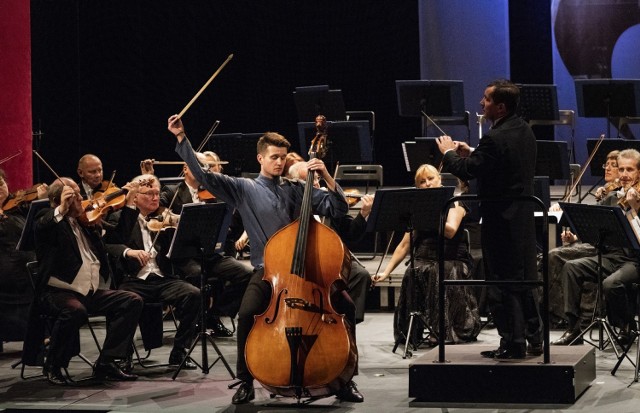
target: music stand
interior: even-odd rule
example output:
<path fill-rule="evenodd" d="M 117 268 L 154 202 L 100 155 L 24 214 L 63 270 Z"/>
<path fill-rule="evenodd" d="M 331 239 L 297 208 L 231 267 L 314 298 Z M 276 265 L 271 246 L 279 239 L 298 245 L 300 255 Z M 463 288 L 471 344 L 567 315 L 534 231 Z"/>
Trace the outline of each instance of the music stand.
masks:
<path fill-rule="evenodd" d="M 172 377 L 174 381 L 188 358 L 192 359 L 204 374 L 208 374 L 210 369 L 218 360 L 222 360 L 231 377 L 235 379 L 235 375 L 210 334 L 206 329 L 207 309 L 207 287 L 205 289 L 206 259 L 215 253 L 216 245 L 221 233 L 227 233 L 223 225 L 228 214 L 226 203 L 194 203 L 183 205 L 179 223 L 173 237 L 167 256 L 171 259 L 200 257 L 201 273 L 200 277 L 201 307 L 200 330 L 189 350 Z M 189 356 L 199 342 L 201 344 L 202 354 L 202 360 L 201 365 Z M 208 361 L 207 340 L 212 345 L 218 356 L 210 365 Z"/>
<path fill-rule="evenodd" d="M 610 137 L 611 121 L 613 117 L 638 117 L 640 106 L 640 80 L 636 79 L 577 79 L 575 83 L 576 97 L 578 105 L 578 114 L 582 117 L 586 117 L 607 118 L 607 137 Z"/>
<path fill-rule="evenodd" d="M 550 84 L 516 84 L 520 90 L 520 101 L 517 112 L 520 116 L 528 122 L 532 120 L 559 121 L 559 112 L 556 85 Z"/>
<path fill-rule="evenodd" d="M 332 169 L 337 160 L 342 164 L 372 163 L 372 151 L 371 138 L 369 134 L 369 121 L 365 120 L 358 121 L 350 121 L 328 122 L 327 143 L 328 152 L 326 161 L 328 167 Z M 316 129 L 315 122 L 298 122 L 298 129 L 300 149 L 302 154 L 306 154 L 308 150 L 308 142 L 316 133 Z"/>
<path fill-rule="evenodd" d="M 225 134 L 213 134 L 206 146 L 206 150 L 214 151 L 221 159 L 229 162 L 229 164 L 224 166 L 225 174 L 232 176 L 241 176 L 243 172 L 255 173 L 259 173 L 260 169 L 260 164 L 256 161 L 257 147 L 257 143 L 262 134 L 260 133 L 229 133 Z"/>
<path fill-rule="evenodd" d="M 344 121 L 347 117 L 341 89 L 329 89 L 329 85 L 319 85 L 317 86 L 296 87 L 293 94 L 299 121 L 303 122 L 313 120 L 318 115 L 324 115 L 328 121 Z"/>
<path fill-rule="evenodd" d="M 422 135 L 427 135 L 427 121 L 422 112 L 430 117 L 465 117 L 463 81 L 453 80 L 396 80 L 396 88 L 399 112 L 400 116 L 413 117 L 420 117 L 422 121 L 422 126 L 421 131 Z"/>
<path fill-rule="evenodd" d="M 429 164 L 437 168 L 442 164 L 443 156 L 437 145 L 435 137 L 416 137 L 414 141 L 406 141 L 402 143 L 402 148 L 407 172 L 414 172 L 423 164 Z"/>
<path fill-rule="evenodd" d="M 438 233 L 440 221 L 440 214 L 447 200 L 452 197 L 455 189 L 454 187 L 440 187 L 425 189 L 410 188 L 402 189 L 381 189 L 377 191 L 369 218 L 367 222 L 366 232 L 378 232 L 397 231 L 408 232 L 410 236 L 409 252 L 410 256 L 409 273 L 412 281 L 415 280 L 415 274 L 413 235 L 414 230 Z M 405 339 L 403 358 L 412 356 L 408 349 L 409 343 L 412 339 L 412 331 L 414 320 L 417 316 L 424 326 L 431 333 L 436 335 L 422 312 L 418 311 L 410 311 L 410 320 Z M 400 335 L 396 340 L 392 351 L 394 354 L 402 339 Z M 422 343 L 412 343 L 414 350 Z M 412 293 L 416 290 L 411 288 Z"/>
<path fill-rule="evenodd" d="M 592 321 L 573 341 L 570 345 L 597 326 L 599 333 L 599 342 L 597 346 L 585 338 L 588 343 L 602 351 L 605 347 L 604 340 L 604 332 L 611 343 L 619 342 L 606 318 L 602 286 L 603 279 L 602 268 L 602 251 L 605 245 L 610 247 L 625 248 L 636 250 L 640 250 L 640 244 L 634 233 L 621 208 L 617 206 L 607 206 L 579 204 L 560 202 L 559 204 L 572 230 L 579 237 L 582 242 L 594 245 L 597 250 L 598 265 L 597 284 L 597 303 Z M 614 350 L 619 357 L 617 349 L 614 344 Z"/>
<path fill-rule="evenodd" d="M 35 250 L 35 230 L 34 225 L 36 216 L 41 210 L 50 206 L 50 203 L 48 199 L 39 199 L 31 202 L 29 208 L 24 226 L 22 230 L 21 236 L 16 246 L 16 251 L 31 251 Z"/>

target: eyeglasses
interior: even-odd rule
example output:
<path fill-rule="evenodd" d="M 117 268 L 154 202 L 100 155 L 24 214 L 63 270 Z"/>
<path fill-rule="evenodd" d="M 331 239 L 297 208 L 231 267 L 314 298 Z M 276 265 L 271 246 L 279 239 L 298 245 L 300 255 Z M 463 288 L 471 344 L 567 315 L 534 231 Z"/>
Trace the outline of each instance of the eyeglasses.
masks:
<path fill-rule="evenodd" d="M 604 169 L 607 169 L 607 167 L 616 168 L 618 167 L 617 163 L 612 162 L 608 162 L 602 165 L 603 170 Z"/>
<path fill-rule="evenodd" d="M 148 196 L 152 198 L 154 197 L 158 197 L 160 196 L 160 192 L 158 191 L 147 191 L 143 192 L 139 192 L 139 194 Z"/>

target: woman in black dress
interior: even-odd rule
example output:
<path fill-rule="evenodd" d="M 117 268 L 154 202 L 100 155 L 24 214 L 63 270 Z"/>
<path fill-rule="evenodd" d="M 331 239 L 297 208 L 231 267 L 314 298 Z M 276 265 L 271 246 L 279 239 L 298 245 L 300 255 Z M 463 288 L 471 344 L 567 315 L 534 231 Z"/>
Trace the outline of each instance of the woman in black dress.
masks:
<path fill-rule="evenodd" d="M 424 328 L 428 328 L 437 333 L 439 312 L 438 303 L 438 263 L 436 259 L 437 241 L 437 234 L 414 231 L 414 242 L 415 275 L 411 276 L 409 267 L 403 278 L 399 299 L 394 316 L 394 336 L 397 342 L 405 342 L 411 312 L 416 311 L 423 313 L 426 326 L 417 317 L 414 321 L 411 340 L 415 345 L 423 341 Z M 446 287 L 445 298 L 445 339 L 452 343 L 475 341 L 481 327 L 478 306 L 472 288 L 464 286 Z M 472 259 L 469 253 L 464 226 L 464 221 L 467 211 L 466 206 L 456 202 L 450 209 L 445 226 L 445 269 L 448 279 L 469 279 L 472 266 Z M 403 238 L 396 248 L 389 262 L 383 272 L 372 277 L 374 284 L 385 280 L 408 254 L 410 241 L 409 233 L 405 233 Z M 415 176 L 416 188 L 432 188 L 442 186 L 440 174 L 432 165 L 425 164 L 419 167 Z M 436 337 L 428 337 L 429 344 L 435 344 Z"/>

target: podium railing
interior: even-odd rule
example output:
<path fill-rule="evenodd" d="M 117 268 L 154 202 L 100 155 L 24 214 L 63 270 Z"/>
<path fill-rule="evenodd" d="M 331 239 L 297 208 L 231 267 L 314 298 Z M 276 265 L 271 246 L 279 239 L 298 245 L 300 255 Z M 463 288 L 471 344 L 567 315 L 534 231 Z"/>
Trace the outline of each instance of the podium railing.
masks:
<path fill-rule="evenodd" d="M 550 364 L 549 338 L 550 334 L 549 321 L 548 266 L 548 212 L 543 202 L 539 198 L 532 196 L 480 197 L 476 195 L 461 195 L 450 198 L 445 204 L 440 215 L 440 234 L 444 234 L 446 219 L 451 204 L 457 201 L 468 203 L 484 202 L 489 203 L 500 203 L 512 201 L 521 202 L 529 202 L 538 206 L 543 213 L 542 234 L 542 268 L 543 280 L 449 280 L 445 279 L 444 244 L 444 236 L 438 236 L 439 289 L 438 293 L 439 307 L 439 332 L 445 332 L 444 302 L 445 298 L 445 287 L 450 286 L 490 286 L 527 285 L 543 287 L 543 310 L 541 315 L 543 324 L 543 364 Z M 438 334 L 438 341 L 439 352 L 438 363 L 445 363 L 445 334 Z"/>

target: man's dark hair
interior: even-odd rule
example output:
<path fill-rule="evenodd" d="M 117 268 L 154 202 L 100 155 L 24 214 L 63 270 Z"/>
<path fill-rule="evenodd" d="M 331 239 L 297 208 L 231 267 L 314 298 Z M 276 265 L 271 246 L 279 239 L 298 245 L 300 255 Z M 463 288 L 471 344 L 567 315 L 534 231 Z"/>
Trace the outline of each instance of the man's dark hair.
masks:
<path fill-rule="evenodd" d="M 283 136 L 277 133 L 273 132 L 267 132 L 257 141 L 257 153 L 262 154 L 266 151 L 268 146 L 283 147 L 289 149 L 291 145 L 287 139 Z"/>
<path fill-rule="evenodd" d="M 503 103 L 508 113 L 511 114 L 516 111 L 520 100 L 520 90 L 515 84 L 508 80 L 504 79 L 497 79 L 488 84 L 487 87 L 495 87 L 491 97 L 495 104 Z"/>

